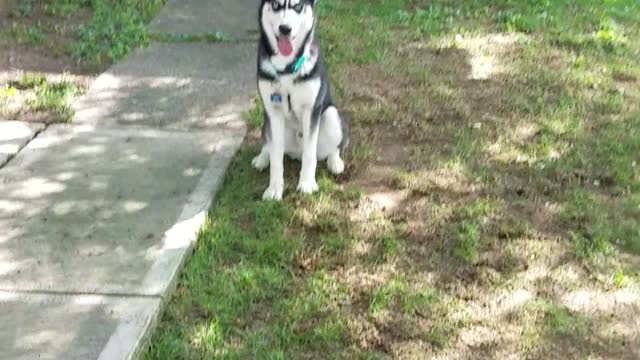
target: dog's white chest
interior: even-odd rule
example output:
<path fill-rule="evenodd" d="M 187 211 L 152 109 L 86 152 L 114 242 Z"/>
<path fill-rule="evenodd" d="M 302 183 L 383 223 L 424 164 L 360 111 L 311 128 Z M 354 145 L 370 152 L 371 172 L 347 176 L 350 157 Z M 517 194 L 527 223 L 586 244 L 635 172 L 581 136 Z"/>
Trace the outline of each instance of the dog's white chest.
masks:
<path fill-rule="evenodd" d="M 320 88 L 320 79 L 313 79 L 297 82 L 295 81 L 296 77 L 292 75 L 286 75 L 281 77 L 276 81 L 271 82 L 267 81 L 261 81 L 259 88 L 261 92 L 261 96 L 266 106 L 279 113 L 286 121 L 288 126 L 298 127 L 302 115 L 306 112 L 310 112 L 314 105 Z"/>

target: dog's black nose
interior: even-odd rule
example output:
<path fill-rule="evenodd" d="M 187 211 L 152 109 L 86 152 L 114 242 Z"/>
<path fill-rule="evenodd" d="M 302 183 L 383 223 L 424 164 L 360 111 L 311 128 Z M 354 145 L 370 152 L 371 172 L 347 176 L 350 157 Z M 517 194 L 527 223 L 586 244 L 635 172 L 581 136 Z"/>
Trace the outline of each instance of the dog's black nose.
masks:
<path fill-rule="evenodd" d="M 292 28 L 288 25 L 287 25 L 284 24 L 279 26 L 279 30 L 281 34 L 287 36 L 291 34 Z"/>

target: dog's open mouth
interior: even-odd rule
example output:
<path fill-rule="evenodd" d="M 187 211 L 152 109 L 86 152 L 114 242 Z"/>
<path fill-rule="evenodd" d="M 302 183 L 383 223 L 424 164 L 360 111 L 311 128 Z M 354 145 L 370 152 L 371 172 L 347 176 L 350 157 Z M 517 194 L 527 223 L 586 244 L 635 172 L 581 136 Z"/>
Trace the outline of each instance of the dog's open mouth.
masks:
<path fill-rule="evenodd" d="M 284 56 L 288 56 L 292 54 L 293 50 L 293 46 L 292 37 L 288 36 L 279 36 L 277 40 L 277 45 L 279 53 Z"/>

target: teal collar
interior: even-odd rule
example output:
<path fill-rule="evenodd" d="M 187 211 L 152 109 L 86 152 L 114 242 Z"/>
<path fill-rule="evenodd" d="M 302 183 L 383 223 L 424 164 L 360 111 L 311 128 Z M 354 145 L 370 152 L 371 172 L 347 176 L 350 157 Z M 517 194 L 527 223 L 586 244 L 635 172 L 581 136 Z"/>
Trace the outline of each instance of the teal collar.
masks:
<path fill-rule="evenodd" d="M 273 63 L 271 63 L 275 70 L 278 75 L 284 75 L 297 73 L 302 67 L 302 66 L 306 60 L 306 58 L 304 54 L 302 54 L 297 60 L 293 62 L 288 65 L 282 70 L 278 70 Z"/>
<path fill-rule="evenodd" d="M 292 68 L 294 72 L 298 72 L 306 60 L 305 56 L 303 55 L 301 55 L 295 63 L 294 63 Z"/>

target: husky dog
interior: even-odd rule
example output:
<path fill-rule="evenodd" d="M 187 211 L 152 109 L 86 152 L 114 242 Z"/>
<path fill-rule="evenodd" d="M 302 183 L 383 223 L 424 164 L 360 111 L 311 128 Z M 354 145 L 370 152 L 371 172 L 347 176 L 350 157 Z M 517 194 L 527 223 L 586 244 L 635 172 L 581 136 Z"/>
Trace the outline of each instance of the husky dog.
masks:
<path fill-rule="evenodd" d="M 297 189 L 304 193 L 311 193 L 317 190 L 316 175 L 317 161 L 326 159 L 329 170 L 336 175 L 344 172 L 344 163 L 340 155 L 349 143 L 349 128 L 347 123 L 341 119 L 331 97 L 327 70 L 318 45 L 315 30 L 314 0 L 262 0 L 259 11 L 260 34 L 257 65 L 258 88 L 265 111 L 262 133 L 264 144 L 259 155 L 253 159 L 252 165 L 260 171 L 270 166 L 270 183 L 263 195 L 264 200 L 281 200 L 284 186 L 283 169 L 284 154 L 301 161 L 302 165 Z"/>

